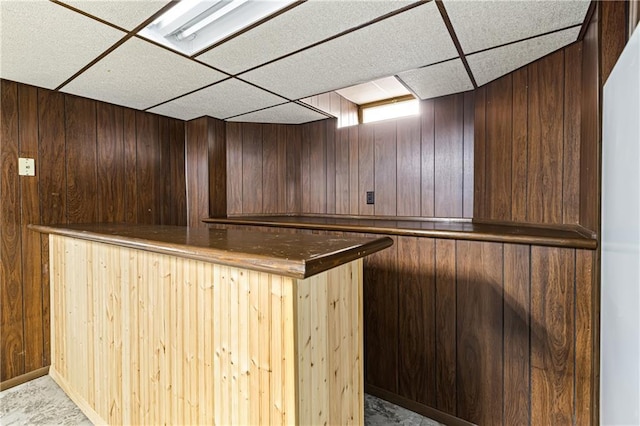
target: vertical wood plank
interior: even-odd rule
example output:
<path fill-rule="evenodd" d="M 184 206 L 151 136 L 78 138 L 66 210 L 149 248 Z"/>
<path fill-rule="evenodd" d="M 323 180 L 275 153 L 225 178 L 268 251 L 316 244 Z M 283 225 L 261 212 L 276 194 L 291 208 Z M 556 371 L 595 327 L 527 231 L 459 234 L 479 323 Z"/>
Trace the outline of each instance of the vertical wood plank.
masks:
<path fill-rule="evenodd" d="M 513 106 L 512 119 L 512 134 L 511 143 L 512 147 L 511 170 L 511 204 L 510 208 L 511 220 L 519 222 L 525 222 L 527 218 L 527 195 L 528 163 L 527 159 L 528 145 L 528 131 L 527 127 L 528 107 L 528 67 L 524 67 L 512 73 L 512 81 L 513 95 L 512 100 Z"/>
<path fill-rule="evenodd" d="M 186 146 L 185 153 L 186 163 L 185 167 L 186 175 L 186 189 L 188 226 L 193 227 L 203 227 L 201 220 L 205 217 L 209 217 L 210 196 L 209 192 L 208 137 L 208 117 L 203 117 L 186 123 Z"/>
<path fill-rule="evenodd" d="M 125 107 L 123 114 L 123 129 L 124 157 L 125 189 L 124 196 L 125 222 L 130 223 L 138 223 L 138 193 L 137 158 L 138 154 L 136 132 L 136 111 Z"/>
<path fill-rule="evenodd" d="M 360 197 L 359 182 L 359 126 L 348 126 L 349 164 L 349 214 L 354 215 L 359 214 L 359 201 Z"/>
<path fill-rule="evenodd" d="M 325 212 L 329 214 L 336 214 L 336 150 L 337 136 L 337 120 L 333 119 L 328 120 L 323 120 L 326 130 L 326 172 L 326 205 Z M 336 100 L 333 100 L 333 95 L 332 98 L 333 104 L 337 104 L 337 115 L 340 116 L 340 97 L 336 92 L 331 92 L 337 96 Z"/>
<path fill-rule="evenodd" d="M 485 185 L 486 165 L 486 152 L 486 86 L 482 86 L 475 90 L 474 128 L 474 218 L 487 218 L 486 212 L 485 199 L 487 197 Z"/>
<path fill-rule="evenodd" d="M 594 286 L 598 279 L 594 274 L 594 262 L 595 252 L 586 250 L 576 250 L 575 317 L 575 424 L 593 424 L 594 417 L 598 411 L 596 395 L 598 390 L 595 386 L 597 382 L 594 368 L 598 363 L 594 362 L 599 346 L 594 336 L 599 335 L 598 312 L 598 306 L 596 302 Z"/>
<path fill-rule="evenodd" d="M 503 244 L 465 241 L 457 241 L 456 261 L 457 277 L 456 311 L 457 317 L 457 364 L 456 368 L 457 384 L 457 416 L 477 424 L 503 424 L 503 354 L 499 349 L 503 342 Z"/>
<path fill-rule="evenodd" d="M 474 92 L 464 92 L 464 110 L 463 114 L 464 120 L 464 127 L 463 136 L 464 140 L 463 153 L 463 217 L 469 218 L 473 217 L 474 201 L 474 118 L 475 114 L 474 109 L 474 105 L 475 99 Z"/>
<path fill-rule="evenodd" d="M 462 168 L 463 156 L 463 95 L 459 94 L 435 99 L 435 137 L 434 141 L 435 167 L 435 197 L 434 214 L 438 217 L 462 217 L 463 185 L 463 172 Z"/>
<path fill-rule="evenodd" d="M 309 213 L 326 213 L 327 201 L 326 174 L 326 167 L 327 163 L 326 156 L 327 132 L 326 124 L 322 121 L 309 123 L 309 131 L 308 135 L 310 139 L 307 142 L 309 149 Z"/>
<path fill-rule="evenodd" d="M 562 175 L 563 153 L 562 149 L 563 131 L 563 100 L 564 76 L 562 72 L 564 63 L 564 51 L 559 51 L 536 62 L 529 66 L 529 91 L 528 140 L 527 218 L 529 222 L 555 224 L 561 223 L 562 217 Z"/>
<path fill-rule="evenodd" d="M 398 332 L 398 288 L 397 278 L 394 268 L 397 261 L 397 246 L 394 241 L 394 245 L 387 249 L 373 254 L 365 258 L 364 277 L 364 311 L 365 337 L 365 381 L 370 384 L 397 393 L 397 374 L 398 356 L 397 352 Z"/>
<path fill-rule="evenodd" d="M 262 213 L 263 209 L 263 190 L 262 173 L 263 163 L 262 132 L 262 125 L 253 123 L 244 123 L 242 137 L 242 213 Z"/>
<path fill-rule="evenodd" d="M 287 197 L 287 129 L 288 125 L 282 125 L 277 125 L 277 136 L 278 168 L 277 181 L 279 190 L 278 193 L 276 213 L 286 213 Z"/>
<path fill-rule="evenodd" d="M 228 122 L 226 124 L 227 148 L 227 206 L 228 214 L 238 214 L 242 213 L 243 178 L 242 177 L 243 164 L 242 123 Z"/>
<path fill-rule="evenodd" d="M 262 171 L 263 193 L 263 206 L 262 213 L 278 213 L 278 202 L 282 188 L 280 188 L 278 176 L 283 170 L 283 165 L 279 162 L 277 125 L 273 124 L 266 124 L 262 126 Z"/>
<path fill-rule="evenodd" d="M 435 214 L 435 100 L 427 100 L 421 102 L 421 181 L 421 215 L 424 217 L 433 217 Z"/>
<path fill-rule="evenodd" d="M 601 54 L 601 71 L 602 73 L 601 80 L 603 86 L 605 84 L 627 42 L 627 36 L 626 32 L 627 22 L 627 15 L 626 10 L 628 2 L 620 0 L 612 1 L 602 2 L 600 12 L 601 10 L 601 41 L 602 45 Z"/>
<path fill-rule="evenodd" d="M 336 130 L 335 151 L 335 199 L 336 199 L 335 214 L 350 215 L 350 153 L 349 128 L 340 128 Z"/>
<path fill-rule="evenodd" d="M 95 222 L 97 218 L 97 181 L 96 158 L 96 102 L 85 98 L 67 95 L 65 99 L 66 150 L 67 198 L 68 218 L 71 223 Z"/>
<path fill-rule="evenodd" d="M 399 338 L 398 371 L 398 393 L 407 398 L 431 406 L 435 406 L 436 398 L 436 375 L 434 369 L 436 357 L 435 344 L 436 329 L 435 322 L 435 303 L 436 299 L 435 288 L 435 240 L 426 238 L 406 237 L 397 237 L 398 261 L 399 315 L 398 334 Z"/>
<path fill-rule="evenodd" d="M 208 214 L 213 217 L 224 217 L 227 213 L 227 174 L 226 137 L 225 124 L 223 121 L 209 117 L 207 117 L 208 164 L 208 182 L 209 203 Z"/>
<path fill-rule="evenodd" d="M 171 224 L 182 226 L 187 226 L 187 220 L 186 188 L 185 157 L 185 125 L 183 121 L 179 120 L 169 120 L 169 130 L 170 134 L 169 141 L 171 199 L 169 203 L 172 209 L 171 218 Z"/>
<path fill-rule="evenodd" d="M 436 375 L 436 408 L 449 414 L 456 415 L 456 385 L 457 381 L 456 362 L 457 357 L 456 336 L 456 311 L 457 307 L 456 294 L 456 241 L 450 240 L 435 240 L 436 294 L 435 318 L 436 330 L 436 360 L 434 368 Z"/>
<path fill-rule="evenodd" d="M 302 132 L 300 126 L 285 126 L 286 148 L 286 201 L 285 212 L 290 213 L 300 213 L 302 196 L 301 191 L 301 185 L 302 143 L 301 138 Z"/>
<path fill-rule="evenodd" d="M 564 87 L 564 133 L 563 156 L 563 188 L 562 195 L 563 211 L 562 224 L 579 224 L 580 192 L 580 146 L 581 106 L 582 98 L 581 94 L 582 78 L 582 44 L 578 43 L 565 48 Z"/>
<path fill-rule="evenodd" d="M 575 250 L 532 246 L 531 251 L 531 419 L 531 424 L 550 424 L 559 425 L 572 424 L 575 404 L 574 393 L 575 344 L 574 335 L 575 320 L 574 316 Z"/>
<path fill-rule="evenodd" d="M 393 119 L 374 124 L 374 177 L 375 199 L 374 209 L 375 215 L 382 216 L 395 216 L 397 212 L 396 195 L 397 189 L 396 185 L 397 181 L 397 158 L 396 123 Z"/>
<path fill-rule="evenodd" d="M 403 119 L 397 121 L 397 189 L 396 194 L 397 216 L 420 216 L 421 210 L 421 196 L 420 192 L 421 170 L 421 157 L 417 154 L 421 152 L 421 121 L 420 117 L 412 117 Z"/>
<path fill-rule="evenodd" d="M 360 126 L 358 134 L 359 138 L 358 147 L 358 151 L 359 155 L 358 160 L 359 180 L 358 191 L 356 195 L 359 207 L 358 212 L 361 215 L 374 215 L 374 205 L 370 205 L 366 204 L 366 191 L 374 191 L 374 128 L 373 124 L 365 124 Z"/>
<path fill-rule="evenodd" d="M 101 222 L 125 222 L 125 166 L 123 109 L 115 105 L 99 102 L 96 106 L 97 123 L 96 127 L 97 133 L 96 141 L 97 147 L 97 171 L 98 207 L 97 219 Z"/>
<path fill-rule="evenodd" d="M 137 179 L 137 219 L 138 223 L 149 224 L 160 224 L 160 205 L 159 203 L 161 191 L 159 173 L 160 175 L 161 155 L 158 137 L 158 116 L 140 111 L 136 111 L 136 140 L 137 158 L 136 167 Z"/>
<path fill-rule="evenodd" d="M 512 133 L 513 109 L 512 100 L 512 76 L 509 74 L 488 84 L 486 90 L 486 129 L 485 152 L 487 164 L 485 183 L 487 190 L 487 215 L 492 219 L 503 221 L 511 219 L 511 201 L 512 185 L 511 179 L 512 149 L 511 141 Z"/>
<path fill-rule="evenodd" d="M 504 424 L 528 424 L 530 417 L 530 352 L 529 339 L 530 319 L 530 246 L 505 244 L 504 249 L 504 390 L 503 410 L 504 414 Z"/>
<path fill-rule="evenodd" d="M 158 142 L 160 157 L 159 169 L 162 173 L 159 173 L 159 217 L 160 215 L 159 223 L 166 225 L 171 224 L 171 217 L 172 213 L 171 202 L 172 195 L 171 186 L 171 172 L 170 145 L 169 117 L 158 116 Z"/>
<path fill-rule="evenodd" d="M 0 204 L 1 248 L 0 254 L 2 262 L 0 281 L 2 307 L 1 320 L 2 339 L 0 343 L 2 350 L 0 376 L 2 381 L 24 374 L 25 365 L 24 352 L 22 269 L 21 254 L 22 239 L 20 223 L 21 218 L 20 209 L 20 183 L 18 175 L 18 131 L 19 127 L 18 84 L 1 79 L 0 84 L 0 99 L 1 103 L 0 116 L 0 134 L 1 138 L 0 153 L 2 168 L 0 176 L 0 195 L 3 200 Z"/>
<path fill-rule="evenodd" d="M 24 176 L 19 178 L 20 186 L 21 235 L 22 282 L 24 303 L 24 367 L 25 373 L 40 368 L 45 365 L 43 361 L 43 347 L 45 330 L 43 320 L 43 286 L 41 264 L 41 238 L 40 234 L 27 228 L 30 223 L 40 223 L 41 217 L 41 209 L 39 195 L 39 176 L 38 169 L 40 162 L 38 151 L 38 93 L 34 86 L 18 85 L 18 157 L 35 158 L 36 170 L 36 176 L 30 177 Z"/>
<path fill-rule="evenodd" d="M 301 167 L 300 165 L 301 173 L 300 185 L 301 191 L 300 197 L 301 199 L 301 213 L 310 213 L 310 184 L 311 186 L 310 177 L 310 156 L 309 158 L 311 139 L 311 124 L 308 123 L 301 126 Z"/>

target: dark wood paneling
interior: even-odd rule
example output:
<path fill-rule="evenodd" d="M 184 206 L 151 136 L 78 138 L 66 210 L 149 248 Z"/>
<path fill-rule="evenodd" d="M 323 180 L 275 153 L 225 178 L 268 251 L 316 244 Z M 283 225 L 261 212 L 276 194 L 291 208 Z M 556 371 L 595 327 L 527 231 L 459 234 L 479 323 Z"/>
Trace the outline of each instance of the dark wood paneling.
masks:
<path fill-rule="evenodd" d="M 463 183 L 463 105 L 463 94 L 458 94 L 435 99 L 435 141 L 434 145 L 435 161 L 435 204 L 434 213 L 436 217 L 462 217 Z"/>
<path fill-rule="evenodd" d="M 158 117 L 158 129 L 161 170 L 166 171 L 160 174 L 159 178 L 160 178 L 159 182 L 162 201 L 171 199 L 171 188 L 170 184 L 171 174 L 170 172 L 171 168 L 169 140 L 170 139 L 169 122 L 169 118 L 160 116 L 162 117 Z M 163 202 L 160 205 L 160 221 L 163 223 L 170 223 L 171 217 L 170 204 Z"/>
<path fill-rule="evenodd" d="M 158 134 L 158 116 L 142 112 L 138 110 L 135 114 L 136 118 L 136 139 L 137 159 L 136 163 L 137 197 L 137 222 L 147 224 L 161 224 L 161 219 L 160 211 L 161 209 L 161 188 L 160 183 L 161 169 L 161 152 Z"/>
<path fill-rule="evenodd" d="M 577 43 L 565 49 L 564 104 L 563 182 L 562 200 L 563 206 L 563 214 L 562 223 L 569 224 L 579 224 L 580 172 L 580 139 L 582 72 L 582 43 Z"/>
<path fill-rule="evenodd" d="M 335 147 L 335 213 L 347 215 L 350 214 L 350 157 L 349 128 L 341 128 L 336 130 Z"/>
<path fill-rule="evenodd" d="M 225 124 L 223 121 L 209 117 L 207 117 L 208 159 L 208 176 L 209 180 L 208 187 L 209 201 L 209 215 L 213 217 L 219 217 L 226 216 L 227 212 L 227 174 L 226 133 Z"/>
<path fill-rule="evenodd" d="M 497 349 L 503 344 L 503 244 L 462 241 L 457 241 L 456 262 L 457 283 L 456 304 L 457 321 L 456 326 L 457 348 L 456 384 L 457 392 L 457 416 L 480 425 L 493 425 L 503 423 L 503 352 Z"/>
<path fill-rule="evenodd" d="M 597 294 L 599 280 L 595 271 L 595 260 L 596 252 L 581 250 L 576 250 L 575 313 L 575 425 L 590 424 L 598 424 L 599 416 L 599 389 L 594 385 L 598 382 L 593 378 L 598 375 L 599 357 L 599 306 Z"/>
<path fill-rule="evenodd" d="M 301 173 L 302 135 L 300 126 L 284 126 L 286 138 L 286 201 L 285 212 L 297 213 L 301 212 Z"/>
<path fill-rule="evenodd" d="M 136 112 L 131 109 L 125 108 L 123 112 L 123 131 L 124 153 L 124 174 L 125 190 L 124 195 L 125 217 L 125 222 L 130 223 L 137 223 L 138 219 L 138 200 L 137 177 L 137 164 L 136 119 Z"/>
<path fill-rule="evenodd" d="M 352 126 L 348 128 L 349 136 L 348 135 L 349 152 L 349 195 L 350 199 L 349 206 L 349 213 L 353 215 L 359 214 L 359 201 L 361 197 L 359 187 L 359 126 Z"/>
<path fill-rule="evenodd" d="M 456 415 L 457 386 L 456 361 L 457 357 L 456 336 L 456 307 L 457 303 L 456 296 L 457 292 L 456 277 L 456 240 L 436 240 L 436 311 L 435 318 L 436 340 L 436 362 L 435 366 L 436 376 L 436 404 L 435 408 L 451 415 Z"/>
<path fill-rule="evenodd" d="M 278 201 L 281 190 L 285 190 L 281 186 L 278 178 L 280 170 L 283 170 L 284 164 L 279 156 L 278 143 L 278 136 L 277 125 L 273 124 L 267 124 L 262 126 L 262 150 L 263 148 L 262 159 L 263 205 L 262 213 L 275 213 L 279 211 Z"/>
<path fill-rule="evenodd" d="M 359 187 L 357 197 L 359 208 L 358 214 L 362 215 L 374 215 L 374 205 L 370 205 L 366 204 L 366 192 L 370 191 L 374 191 L 374 126 L 371 124 L 366 124 L 359 127 L 359 141 L 358 150 L 359 156 L 358 160 L 359 180 Z"/>
<path fill-rule="evenodd" d="M 91 100 L 74 96 L 65 96 L 66 163 L 67 187 L 67 198 L 68 220 L 72 223 L 86 223 L 97 222 L 97 206 L 96 133 L 96 102 Z"/>
<path fill-rule="evenodd" d="M 227 205 L 229 214 L 238 214 L 242 213 L 242 176 L 243 164 L 242 123 L 228 122 L 226 126 L 227 154 L 227 170 L 228 174 L 227 183 Z"/>
<path fill-rule="evenodd" d="M 436 366 L 436 351 L 435 338 L 436 334 L 435 313 L 436 290 L 435 285 L 435 240 L 431 239 L 411 237 L 398 237 L 397 242 L 398 257 L 397 264 L 399 299 L 399 311 L 398 380 L 398 393 L 407 398 L 431 406 L 436 406 L 436 376 L 434 367 Z"/>
<path fill-rule="evenodd" d="M 561 223 L 562 213 L 563 104 L 564 75 L 560 72 L 563 68 L 564 52 L 560 51 L 529 65 L 529 103 L 528 126 L 528 171 L 527 206 L 528 218 L 530 222 L 555 224 Z"/>
<path fill-rule="evenodd" d="M 598 34 L 599 18 L 599 7 L 596 8 L 583 40 L 582 83 L 581 125 L 580 166 L 580 224 L 588 229 L 598 232 L 600 225 L 600 159 L 601 129 L 600 104 L 601 100 L 599 68 L 599 57 L 600 47 Z"/>
<path fill-rule="evenodd" d="M 172 206 L 172 210 L 170 224 L 185 226 L 187 225 L 186 183 L 185 164 L 185 125 L 183 121 L 179 120 L 169 120 L 169 125 L 170 137 L 169 142 L 171 198 L 164 201 Z"/>
<path fill-rule="evenodd" d="M 603 86 L 605 84 L 627 41 L 627 20 L 626 9 L 629 2 L 621 0 L 601 1 L 599 5 L 600 9 L 601 41 L 601 80 Z"/>
<path fill-rule="evenodd" d="M 309 146 L 309 212 L 316 213 L 326 213 L 327 203 L 326 172 L 327 163 L 326 158 L 327 129 L 326 123 L 321 121 L 308 124 L 308 131 L 305 135 L 309 138 L 305 141 Z"/>
<path fill-rule="evenodd" d="M 375 215 L 395 216 L 397 213 L 396 198 L 397 188 L 396 186 L 397 168 L 396 120 L 388 120 L 374 124 L 374 180 L 375 200 L 374 209 Z"/>
<path fill-rule="evenodd" d="M 434 148 L 435 132 L 435 100 L 427 100 L 421 102 L 420 109 L 421 107 L 421 216 L 428 217 L 433 217 L 435 214 L 435 156 Z"/>
<path fill-rule="evenodd" d="M 208 150 L 209 145 L 208 140 L 208 117 L 203 117 L 198 119 L 190 121 L 186 123 L 186 148 L 185 152 L 186 166 L 186 182 L 187 210 L 188 226 L 193 227 L 197 227 L 204 226 L 201 221 L 204 218 L 209 216 L 209 212 L 210 198 L 208 189 L 209 183 Z"/>
<path fill-rule="evenodd" d="M 489 83 L 486 88 L 486 121 L 491 124 L 486 128 L 485 151 L 485 156 L 491 159 L 491 167 L 486 168 L 485 183 L 486 187 L 490 189 L 491 195 L 486 202 L 486 215 L 493 219 L 505 221 L 511 220 L 511 197 L 512 183 L 511 179 L 512 169 L 512 146 L 511 142 L 512 134 L 513 111 L 512 96 L 513 92 L 512 79 L 509 75 Z"/>
<path fill-rule="evenodd" d="M 263 206 L 263 184 L 262 180 L 263 174 L 263 154 L 262 127 L 260 124 L 247 123 L 243 124 L 242 141 L 242 213 L 258 213 L 262 212 Z"/>
<path fill-rule="evenodd" d="M 510 202 L 511 202 L 509 214 L 505 215 L 505 220 L 512 220 L 518 222 L 527 222 L 527 187 L 528 165 L 527 159 L 528 147 L 528 94 L 529 90 L 528 77 L 528 68 L 524 67 L 516 71 L 512 75 L 512 83 L 513 93 L 512 104 L 513 108 L 512 113 L 511 166 L 510 164 L 511 174 L 510 180 L 511 186 Z"/>
<path fill-rule="evenodd" d="M 421 212 L 421 197 L 420 190 L 422 186 L 418 184 L 416 177 L 421 175 L 421 157 L 417 154 L 421 152 L 421 121 L 420 117 L 411 117 L 397 121 L 397 189 L 396 194 L 397 216 L 420 216 Z"/>
<path fill-rule="evenodd" d="M 474 218 L 486 218 L 486 200 L 488 196 L 486 189 L 486 144 L 485 140 L 486 136 L 486 85 L 475 90 L 474 132 Z"/>
<path fill-rule="evenodd" d="M 125 154 L 124 143 L 124 113 L 122 108 L 111 104 L 98 103 L 96 108 L 97 120 L 96 128 L 97 132 L 96 144 L 97 160 L 97 187 L 98 191 L 97 220 L 101 222 L 125 222 L 125 195 L 126 176 L 124 168 L 125 164 L 124 159 Z"/>
<path fill-rule="evenodd" d="M 38 144 L 38 97 L 37 88 L 31 86 L 19 85 L 18 90 L 18 114 L 19 118 L 18 135 L 18 157 L 34 158 L 36 166 L 36 176 L 19 178 L 20 184 L 22 252 L 22 282 L 24 299 L 34 302 L 24 304 L 24 364 L 25 372 L 36 370 L 44 366 L 44 358 L 43 287 L 41 241 L 41 235 L 27 228 L 29 223 L 40 223 L 41 219 L 38 166 L 40 162 Z"/>
<path fill-rule="evenodd" d="M 575 343 L 574 339 L 575 325 L 574 308 L 575 250 L 543 247 L 531 247 L 531 410 L 531 424 L 572 425 L 575 402 L 574 391 L 575 367 L 574 363 Z"/>
<path fill-rule="evenodd" d="M 0 339 L 0 346 L 2 350 L 2 357 L 0 365 L 0 379 L 4 381 L 25 373 L 23 315 L 23 296 L 21 250 L 22 242 L 20 204 L 20 180 L 18 176 L 18 84 L 1 80 L 0 97 L 2 104 L 0 111 L 0 156 L 2 167 L 0 178 L 0 194 L 2 201 L 0 205 L 0 225 L 2 230 L 0 250 L 1 264 L 0 296 L 2 301 L 1 320 L 2 339 Z"/>
<path fill-rule="evenodd" d="M 368 383 L 397 393 L 398 339 L 398 285 L 395 270 L 397 259 L 397 246 L 394 240 L 394 246 L 365 258 L 364 283 L 364 345 L 365 367 L 365 379 Z"/>
<path fill-rule="evenodd" d="M 474 124 L 475 114 L 474 110 L 475 104 L 475 96 L 474 92 L 466 92 L 464 95 L 464 110 L 463 114 L 464 118 L 463 151 L 463 217 L 469 218 L 473 217 L 473 211 L 474 207 L 473 203 L 474 195 L 474 174 L 473 170 L 474 164 Z"/>
<path fill-rule="evenodd" d="M 503 268 L 504 280 L 504 371 L 503 408 L 505 425 L 516 425 L 529 424 L 530 414 L 530 353 L 529 336 L 530 322 L 529 318 L 530 304 L 530 246 L 504 244 L 504 264 Z"/>
<path fill-rule="evenodd" d="M 336 214 L 336 155 L 337 121 L 332 119 L 324 120 L 326 131 L 326 164 L 325 168 L 326 182 L 326 203 L 325 212 L 329 214 Z M 337 114 L 340 115 L 340 96 L 333 92 L 337 96 L 332 98 L 332 104 L 337 105 Z"/>

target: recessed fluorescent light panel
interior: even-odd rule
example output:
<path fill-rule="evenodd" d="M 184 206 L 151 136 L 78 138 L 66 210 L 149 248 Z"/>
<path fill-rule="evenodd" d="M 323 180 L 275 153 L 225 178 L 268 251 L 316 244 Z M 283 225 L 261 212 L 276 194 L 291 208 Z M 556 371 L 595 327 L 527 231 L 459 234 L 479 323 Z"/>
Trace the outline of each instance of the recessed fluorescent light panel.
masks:
<path fill-rule="evenodd" d="M 171 49 L 190 56 L 210 46 L 272 14 L 291 4 L 294 0 L 182 0 L 141 31 L 140 35 L 163 45 Z"/>
<path fill-rule="evenodd" d="M 363 123 L 367 123 L 408 116 L 419 115 L 419 100 L 415 99 L 413 100 L 403 101 L 362 108 L 362 119 Z"/>

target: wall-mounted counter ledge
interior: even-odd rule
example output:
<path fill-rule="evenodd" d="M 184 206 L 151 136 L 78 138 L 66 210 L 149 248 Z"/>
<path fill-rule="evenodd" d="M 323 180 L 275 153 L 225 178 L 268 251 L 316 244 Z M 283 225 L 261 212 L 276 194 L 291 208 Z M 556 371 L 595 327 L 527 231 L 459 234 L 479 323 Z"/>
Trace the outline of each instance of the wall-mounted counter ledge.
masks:
<path fill-rule="evenodd" d="M 48 226 L 40 225 L 30 225 L 31 229 L 44 233 L 71 237 L 193 259 L 217 263 L 298 278 L 305 278 L 368 255 L 393 245 L 393 241 L 388 238 L 370 238 L 326 236 L 295 234 L 275 234 L 236 230 L 226 230 L 169 226 L 111 224 L 72 224 Z"/>
<path fill-rule="evenodd" d="M 300 216 L 275 215 L 273 216 L 239 216 L 223 218 L 209 218 L 202 220 L 208 224 L 230 225 L 263 226 L 350 232 L 409 236 L 480 241 L 513 243 L 572 248 L 597 249 L 597 240 L 582 233 L 576 228 L 569 227 L 561 228 L 481 223 L 466 221 L 421 220 L 348 218 L 300 215 Z"/>

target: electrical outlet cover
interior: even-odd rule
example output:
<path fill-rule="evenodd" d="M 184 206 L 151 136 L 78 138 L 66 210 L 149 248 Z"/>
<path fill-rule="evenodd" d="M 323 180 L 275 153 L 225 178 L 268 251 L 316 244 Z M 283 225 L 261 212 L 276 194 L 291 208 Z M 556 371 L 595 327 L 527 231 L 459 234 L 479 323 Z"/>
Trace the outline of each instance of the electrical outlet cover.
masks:
<path fill-rule="evenodd" d="M 30 158 L 19 158 L 19 175 L 22 176 L 35 176 L 35 163 L 34 159 Z"/>

